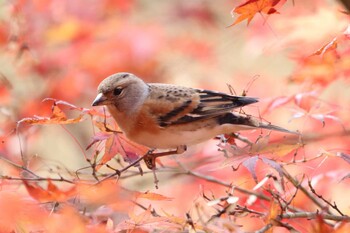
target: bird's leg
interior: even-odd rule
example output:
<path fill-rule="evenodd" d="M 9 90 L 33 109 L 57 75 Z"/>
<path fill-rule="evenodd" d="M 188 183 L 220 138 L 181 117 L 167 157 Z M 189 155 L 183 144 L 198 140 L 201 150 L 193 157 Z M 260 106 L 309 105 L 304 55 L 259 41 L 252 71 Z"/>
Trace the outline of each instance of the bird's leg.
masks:
<path fill-rule="evenodd" d="M 148 151 L 144 158 L 143 158 L 147 167 L 152 170 L 156 167 L 155 160 L 156 158 L 165 156 L 177 154 L 181 154 L 185 152 L 187 150 L 187 146 L 185 145 L 184 145 L 177 147 L 177 149 L 175 150 L 166 151 L 166 152 L 153 153 L 154 150 L 152 150 Z"/>
<path fill-rule="evenodd" d="M 253 142 L 251 142 L 248 138 L 243 136 L 238 133 L 232 133 L 232 136 L 237 139 L 245 143 L 250 146 L 254 145 L 253 144 Z"/>

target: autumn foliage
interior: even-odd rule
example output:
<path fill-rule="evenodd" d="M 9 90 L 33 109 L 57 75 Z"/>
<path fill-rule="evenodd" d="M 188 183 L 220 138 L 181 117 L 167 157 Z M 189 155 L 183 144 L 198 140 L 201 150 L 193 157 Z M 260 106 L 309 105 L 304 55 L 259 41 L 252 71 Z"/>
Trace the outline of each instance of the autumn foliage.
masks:
<path fill-rule="evenodd" d="M 0 138 L 0 232 L 316 232 L 350 232 L 349 185 L 350 147 L 349 143 L 350 127 L 350 31 L 348 9 L 339 2 L 322 0 L 174 1 L 105 0 L 93 1 L 77 1 L 61 0 L 31 1 L 15 0 L 2 2 L 0 10 L 0 64 Z M 152 151 L 127 139 L 104 107 L 91 107 L 99 82 L 109 75 L 121 71 L 135 73 L 148 82 L 162 82 L 217 90 L 238 95 L 258 97 L 260 102 L 239 110 L 285 128 L 298 131 L 300 136 L 262 130 L 250 130 L 230 135 L 222 135 L 208 142 L 191 147 L 182 155 L 171 155 L 157 159 L 154 172 L 143 163 Z"/>

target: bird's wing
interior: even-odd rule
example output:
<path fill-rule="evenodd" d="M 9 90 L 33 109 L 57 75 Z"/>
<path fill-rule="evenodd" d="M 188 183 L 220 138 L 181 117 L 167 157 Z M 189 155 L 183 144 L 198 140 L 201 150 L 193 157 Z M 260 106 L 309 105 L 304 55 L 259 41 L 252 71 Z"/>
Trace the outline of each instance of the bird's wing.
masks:
<path fill-rule="evenodd" d="M 254 103 L 258 102 L 258 99 L 250 97 L 238 96 L 229 95 L 224 93 L 216 92 L 207 90 L 195 89 L 196 93 L 200 99 L 199 103 L 196 109 L 193 110 L 192 114 L 205 115 L 212 115 L 212 114 L 216 115 L 228 112 L 235 108 L 242 107 Z"/>
<path fill-rule="evenodd" d="M 255 98 L 239 96 L 235 96 L 213 91 L 181 87 L 171 85 L 157 84 L 150 84 L 150 93 L 149 97 L 146 101 L 145 105 L 149 106 L 149 113 L 157 117 L 158 124 L 162 127 L 177 124 L 182 124 L 196 121 L 215 117 L 221 114 L 229 112 L 233 109 L 257 102 L 258 100 Z"/>

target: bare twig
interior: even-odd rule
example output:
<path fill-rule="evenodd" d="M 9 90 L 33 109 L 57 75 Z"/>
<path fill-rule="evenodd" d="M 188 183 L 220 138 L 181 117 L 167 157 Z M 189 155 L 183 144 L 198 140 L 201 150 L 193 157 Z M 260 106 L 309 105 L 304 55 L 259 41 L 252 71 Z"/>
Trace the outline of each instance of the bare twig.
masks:
<path fill-rule="evenodd" d="M 270 223 L 266 225 L 262 228 L 254 232 L 257 233 L 263 233 L 268 231 L 268 230 L 274 225 Z"/>
<path fill-rule="evenodd" d="M 281 218 L 284 219 L 291 219 L 300 218 L 315 219 L 319 216 L 320 216 L 324 219 L 331 220 L 339 222 L 343 221 L 346 222 L 350 222 L 350 216 L 345 216 L 347 215 L 342 216 L 338 216 L 336 215 L 323 213 L 317 212 L 300 212 L 296 213 L 285 213 L 281 215 Z"/>
<path fill-rule="evenodd" d="M 130 168 L 134 166 L 137 166 L 138 165 L 140 161 L 144 159 L 144 157 L 148 155 L 148 153 L 144 154 L 146 155 L 141 156 L 136 160 L 131 163 L 123 168 L 119 170 L 115 170 L 115 173 L 113 173 L 107 176 L 99 181 L 98 182 L 98 183 L 111 178 L 115 176 L 119 176 L 117 177 L 119 178 L 121 174 L 122 173 Z"/>
<path fill-rule="evenodd" d="M 219 180 L 214 177 L 201 174 L 197 172 L 192 171 L 186 168 L 180 163 L 178 161 L 178 163 L 183 169 L 183 174 L 191 175 L 192 176 L 205 180 L 209 182 L 215 183 L 229 188 L 233 188 L 239 192 L 250 195 L 254 195 L 263 200 L 270 201 L 271 199 L 267 196 L 263 194 L 248 190 L 244 189 L 226 182 Z"/>
<path fill-rule="evenodd" d="M 324 205 L 309 192 L 306 188 L 301 185 L 301 183 L 290 175 L 285 168 L 282 167 L 282 171 L 284 176 L 297 188 L 303 193 L 315 204 L 320 208 L 323 210 L 325 210 L 327 209 L 327 213 L 331 214 L 325 205 Z"/>
<path fill-rule="evenodd" d="M 333 204 L 325 199 L 322 195 L 316 193 L 316 191 L 313 187 L 310 180 L 308 181 L 308 185 L 310 188 L 311 192 L 326 203 L 339 213 L 341 216 L 345 216 L 344 215 L 339 209 L 336 204 L 336 203 Z"/>
<path fill-rule="evenodd" d="M 28 168 L 21 165 L 19 165 L 7 159 L 2 155 L 0 155 L 0 159 L 4 161 L 14 167 L 27 172 L 34 176 L 39 178 L 39 176 L 32 171 L 28 169 Z"/>
<path fill-rule="evenodd" d="M 145 210 L 149 209 L 147 208 L 141 204 L 135 201 L 132 201 L 132 203 L 133 203 L 137 206 L 144 210 Z M 156 217 L 160 217 L 160 216 L 156 211 L 153 207 L 153 209 L 151 211 L 152 216 Z"/>
<path fill-rule="evenodd" d="M 62 177 L 58 178 L 52 178 L 36 176 L 36 178 L 32 178 L 18 177 L 4 176 L 0 176 L 1 179 L 9 180 L 28 181 L 48 181 L 48 180 L 61 182 L 65 182 L 73 184 L 75 183 L 74 181 L 66 179 Z"/>

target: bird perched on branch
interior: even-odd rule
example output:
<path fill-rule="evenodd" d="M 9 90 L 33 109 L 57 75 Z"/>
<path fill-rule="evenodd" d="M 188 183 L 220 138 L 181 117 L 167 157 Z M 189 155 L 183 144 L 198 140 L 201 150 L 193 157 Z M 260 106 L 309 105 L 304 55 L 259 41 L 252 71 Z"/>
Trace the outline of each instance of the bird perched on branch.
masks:
<path fill-rule="evenodd" d="M 175 153 L 181 153 L 186 150 L 186 146 L 196 144 L 210 139 L 220 134 L 227 134 L 247 129 L 262 128 L 289 133 L 296 133 L 286 129 L 260 121 L 248 115 L 232 112 L 233 109 L 258 102 L 256 98 L 241 96 L 235 96 L 213 91 L 158 83 L 147 83 L 131 73 L 117 73 L 108 77 L 101 82 L 98 88 L 98 93 L 92 104 L 93 106 L 106 105 L 110 113 L 116 121 L 121 129 L 130 140 L 154 149 L 176 149 Z"/>

